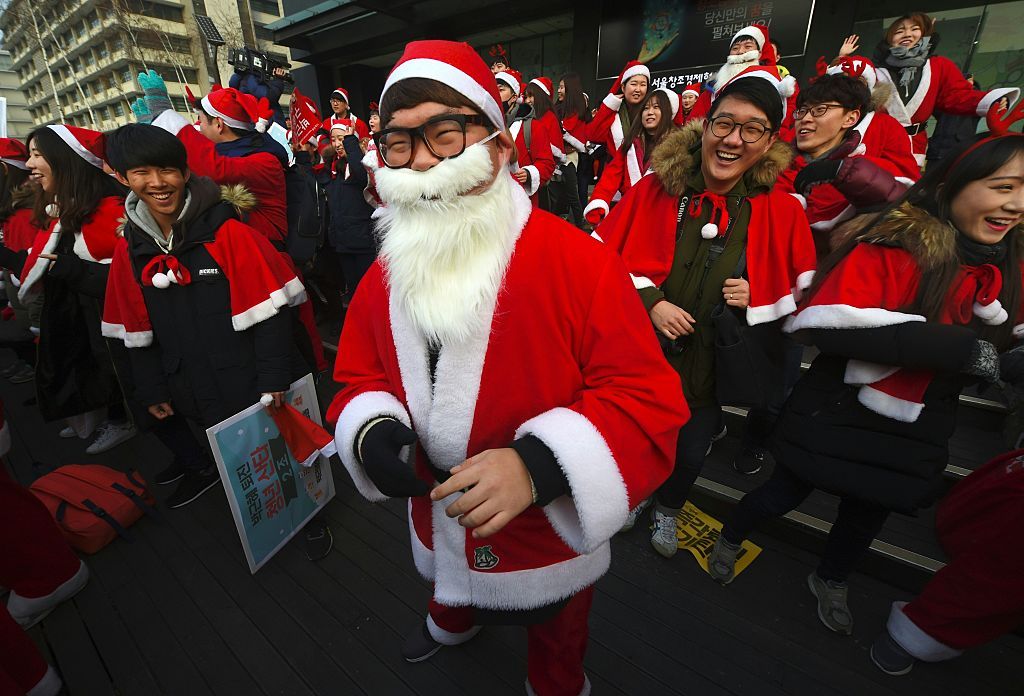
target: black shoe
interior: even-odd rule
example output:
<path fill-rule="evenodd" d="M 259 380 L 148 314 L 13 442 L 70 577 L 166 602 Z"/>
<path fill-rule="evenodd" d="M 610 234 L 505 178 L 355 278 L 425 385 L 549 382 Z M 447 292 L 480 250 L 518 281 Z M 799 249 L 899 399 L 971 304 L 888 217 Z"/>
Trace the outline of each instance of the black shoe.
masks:
<path fill-rule="evenodd" d="M 773 461 L 770 453 L 762 447 L 753 447 L 742 451 L 735 457 L 732 466 L 736 472 L 746 475 L 754 475 L 761 471 L 762 468 Z"/>
<path fill-rule="evenodd" d="M 330 552 L 333 546 L 333 537 L 329 526 L 324 522 L 318 519 L 313 519 L 306 526 L 304 530 L 304 552 L 308 560 L 313 561 L 319 560 L 327 556 Z"/>
<path fill-rule="evenodd" d="M 219 474 L 216 468 L 212 467 L 199 473 L 187 471 L 177 490 L 166 501 L 167 506 L 172 509 L 180 508 L 194 501 L 206 492 L 221 483 Z"/>
<path fill-rule="evenodd" d="M 418 630 L 408 637 L 403 644 L 401 651 L 402 656 L 407 662 L 414 663 L 425 661 L 438 652 L 444 646 L 432 637 L 427 626 L 426 622 L 423 622 Z"/>
<path fill-rule="evenodd" d="M 186 469 L 175 461 L 156 475 L 153 480 L 156 485 L 168 485 L 177 481 L 185 476 Z"/>

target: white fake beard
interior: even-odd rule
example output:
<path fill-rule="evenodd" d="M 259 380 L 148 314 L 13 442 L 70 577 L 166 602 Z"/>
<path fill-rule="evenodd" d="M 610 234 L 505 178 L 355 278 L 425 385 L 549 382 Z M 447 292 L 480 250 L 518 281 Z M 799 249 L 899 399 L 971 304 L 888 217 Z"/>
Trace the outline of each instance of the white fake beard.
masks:
<path fill-rule="evenodd" d="M 748 51 L 747 53 L 728 56 L 727 61 L 720 69 L 716 76 L 715 84 L 716 90 L 725 84 L 734 77 L 742 72 L 746 69 L 759 63 L 760 53 L 756 51 Z"/>
<path fill-rule="evenodd" d="M 476 143 L 456 158 L 444 160 L 426 171 L 381 168 L 376 171 L 377 190 L 385 204 L 377 213 L 382 260 L 391 290 L 412 322 L 430 340 L 443 345 L 461 342 L 490 328 L 484 324 L 494 304 L 515 243 L 530 211 L 528 198 L 525 208 L 516 201 L 517 192 L 526 198 L 503 166 L 487 190 L 470 196 L 465 193 L 487 183 L 494 174 L 490 150 L 482 143 Z"/>

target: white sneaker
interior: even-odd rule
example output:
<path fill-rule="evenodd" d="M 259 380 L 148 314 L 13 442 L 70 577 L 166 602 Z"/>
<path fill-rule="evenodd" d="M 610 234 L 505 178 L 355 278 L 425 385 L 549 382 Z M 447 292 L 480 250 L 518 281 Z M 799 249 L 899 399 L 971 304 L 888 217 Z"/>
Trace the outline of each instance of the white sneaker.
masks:
<path fill-rule="evenodd" d="M 667 558 L 674 556 L 678 549 L 677 525 L 676 516 L 663 514 L 655 508 L 652 512 L 652 532 L 650 542 L 658 553 Z"/>
<path fill-rule="evenodd" d="M 74 428 L 70 426 L 65 426 L 59 433 L 59 438 L 64 439 L 69 439 L 77 437 L 77 434 Z"/>
<path fill-rule="evenodd" d="M 105 452 L 138 434 L 134 424 L 126 423 L 118 426 L 108 422 L 100 426 L 97 437 L 86 449 L 87 454 L 97 454 Z"/>
<path fill-rule="evenodd" d="M 634 508 L 628 513 L 626 520 L 619 532 L 626 532 L 630 530 L 634 527 L 637 520 L 640 516 L 649 506 L 651 502 L 650 498 L 643 500 Z"/>
<path fill-rule="evenodd" d="M 47 665 L 47 670 L 42 679 L 27 692 L 26 696 L 57 696 L 61 691 L 63 684 L 60 678 L 52 666 Z"/>
<path fill-rule="evenodd" d="M 61 603 L 73 597 L 85 586 L 89 578 L 89 571 L 84 562 L 80 562 L 79 568 L 73 576 L 48 595 L 36 598 L 28 598 L 22 597 L 12 590 L 7 601 L 7 609 L 11 616 L 23 629 L 27 630 L 35 625 L 44 618 Z"/>

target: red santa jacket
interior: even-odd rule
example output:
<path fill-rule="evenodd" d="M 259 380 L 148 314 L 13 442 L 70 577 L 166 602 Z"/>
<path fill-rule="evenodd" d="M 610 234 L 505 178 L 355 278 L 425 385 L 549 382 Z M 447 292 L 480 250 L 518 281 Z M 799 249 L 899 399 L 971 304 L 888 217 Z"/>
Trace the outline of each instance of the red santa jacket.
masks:
<path fill-rule="evenodd" d="M 580 153 L 585 152 L 588 139 L 588 124 L 582 120 L 575 114 L 571 114 L 561 121 L 563 132 L 563 139 L 567 147 Z"/>
<path fill-rule="evenodd" d="M 124 199 L 118 196 L 103 197 L 94 213 L 82 224 L 81 230 L 75 233 L 73 252 L 81 259 L 93 262 L 110 263 L 118 237 L 118 229 L 121 219 L 124 215 Z M 53 262 L 39 255 L 54 253 L 61 235 L 61 221 L 55 220 L 48 230 L 39 230 L 36 235 L 22 271 L 19 298 L 25 298 L 39 280 L 43 278 Z"/>
<path fill-rule="evenodd" d="M 927 144 L 926 121 L 937 111 L 958 115 L 970 115 L 985 116 L 992 105 L 1003 97 L 1008 97 L 1012 104 L 1019 96 L 1020 90 L 1016 88 L 999 88 L 986 91 L 977 90 L 965 79 L 957 66 L 950 60 L 942 56 L 931 56 L 921 69 L 922 73 L 917 89 L 905 104 L 899 95 L 898 74 L 896 80 L 886 67 L 878 65 L 876 70 L 879 81 L 891 84 L 893 89 L 885 105 L 886 111 L 902 125 L 911 129 L 914 153 L 919 166 L 924 166 Z"/>
<path fill-rule="evenodd" d="M 523 185 L 536 207 L 537 203 L 535 195 L 539 187 L 547 183 L 550 179 L 555 167 L 555 163 L 552 152 L 549 129 L 542 127 L 540 123 L 531 117 L 527 119 L 516 119 L 509 127 L 509 131 L 516 145 L 518 166 L 529 172 L 529 179 Z M 530 142 L 528 147 L 526 140 L 527 129 L 529 129 Z"/>
<path fill-rule="evenodd" d="M 535 120 L 535 126 L 539 126 L 544 128 L 548 135 L 550 146 L 550 150 L 556 165 L 562 162 L 566 155 L 566 151 L 563 136 L 561 123 L 552 109 L 542 117 Z"/>
<path fill-rule="evenodd" d="M 609 539 L 619 529 L 630 508 L 654 491 L 672 470 L 676 433 L 688 416 L 678 377 L 664 360 L 643 307 L 616 255 L 552 215 L 531 209 L 525 193 L 517 189 L 517 212 L 510 224 L 521 230 L 495 305 L 487 308 L 490 335 L 478 335 L 461 344 L 441 346 L 433 386 L 426 342 L 390 293 L 379 261 L 366 275 L 345 319 L 334 377 L 342 386 L 328 410 L 328 420 L 335 421 L 338 452 L 361 494 L 372 500 L 384 499 L 353 455 L 354 442 L 361 428 L 373 418 L 389 415 L 416 429 L 416 472 L 425 480 L 434 480 L 426 461 L 445 471 L 484 449 L 506 447 L 517 438 L 533 434 L 552 450 L 572 490 L 543 508 L 530 507 L 494 536 L 479 540 L 443 512 L 455 497 L 432 503 L 427 496 L 410 499 L 412 552 L 419 572 L 434 582 L 435 597 L 444 604 L 506 610 L 538 608 L 567 597 L 594 583 L 609 568 Z M 497 564 L 475 565 L 476 551 L 485 546 Z"/>
<path fill-rule="evenodd" d="M 691 150 L 701 137 L 702 125 L 694 122 L 665 137 L 651 156 L 655 175 L 642 178 L 617 205 L 594 233 L 621 254 L 637 288 L 660 287 L 668 277 L 674 258 L 680 199 L 686 188 L 685 174 L 698 165 Z M 746 250 L 747 270 L 751 295 L 745 318 L 750 325 L 773 321 L 794 312 L 803 289 L 811 284 L 816 263 L 814 242 L 800 203 L 788 194 L 773 190 L 747 198 L 751 208 Z M 791 160 L 791 147 L 778 140 L 749 174 L 762 187 L 773 187 L 779 173 Z"/>
<path fill-rule="evenodd" d="M 905 204 L 871 229 L 872 239 L 881 243 L 860 243 L 832 271 L 807 304 L 787 322 L 785 330 L 791 332 L 803 329 L 844 328 L 871 328 L 927 320 L 924 316 L 904 311 L 915 300 L 921 275 L 916 255 L 891 241 L 902 239 L 901 244 L 918 248 L 955 249 L 955 242 L 939 243 L 940 235 L 956 234 L 951 229 L 915 206 Z M 933 378 L 933 373 L 850 359 L 843 378 L 846 384 L 858 386 L 858 399 L 861 404 L 878 414 L 904 422 L 916 422 L 924 407 L 924 395 Z M 962 266 L 952 285 L 939 323 L 969 325 L 977 318 L 989 325 L 1001 325 L 1008 317 L 998 298 L 1002 289 L 1001 273 L 997 267 L 986 264 L 979 266 Z M 1024 328 L 1023 314 L 1014 320 L 1018 328 Z"/>
<path fill-rule="evenodd" d="M 354 126 L 355 133 L 360 140 L 370 136 L 368 125 L 363 121 L 350 112 L 348 116 L 344 118 L 339 117 L 333 114 L 324 120 L 322 124 L 322 128 L 329 133 L 334 125 Z"/>
<path fill-rule="evenodd" d="M 583 131 L 586 137 L 583 141 L 598 144 L 603 144 L 610 153 L 619 149 L 624 141 L 625 135 L 619 115 L 619 111 L 623 102 L 623 98 L 609 93 L 604 99 L 593 119 L 584 127 Z"/>
<path fill-rule="evenodd" d="M 860 143 L 847 157 L 865 157 L 907 186 L 912 186 L 920 176 L 920 170 L 911 148 L 911 140 L 905 129 L 893 118 L 887 114 L 873 111 L 866 114 L 853 130 L 860 136 Z M 823 184 L 813 188 L 809 199 L 805 199 L 794 190 L 793 183 L 797 175 L 807 162 L 800 154 L 780 177 L 776 188 L 794 194 L 804 205 L 811 228 L 816 231 L 827 231 L 855 215 L 858 210 L 831 184 Z"/>
<path fill-rule="evenodd" d="M 286 239 L 288 229 L 286 188 L 284 170 L 280 159 L 267 152 L 260 152 L 244 157 L 230 157 L 219 154 L 214 143 L 200 133 L 179 114 L 173 111 L 165 111 L 153 121 L 153 125 L 160 127 L 177 136 L 185 146 L 188 154 L 188 166 L 195 175 L 208 177 L 222 185 L 242 184 L 258 199 L 258 206 L 249 212 L 247 223 L 274 243 Z"/>
<path fill-rule="evenodd" d="M 31 248 L 40 230 L 32 221 L 34 211 L 30 208 L 18 208 L 3 223 L 2 229 L 3 235 L 3 244 L 9 249 L 16 252 L 26 250 Z"/>
<path fill-rule="evenodd" d="M 650 165 L 644 162 L 644 142 L 642 137 L 637 137 L 633 142 L 627 152 L 623 153 L 621 149 L 616 150 L 612 159 L 606 166 L 602 175 L 595 187 L 584 213 L 592 222 L 597 222 L 610 211 L 610 203 L 617 195 L 623 195 L 642 178 L 652 172 Z M 589 214 L 593 212 L 597 212 L 593 217 Z"/>

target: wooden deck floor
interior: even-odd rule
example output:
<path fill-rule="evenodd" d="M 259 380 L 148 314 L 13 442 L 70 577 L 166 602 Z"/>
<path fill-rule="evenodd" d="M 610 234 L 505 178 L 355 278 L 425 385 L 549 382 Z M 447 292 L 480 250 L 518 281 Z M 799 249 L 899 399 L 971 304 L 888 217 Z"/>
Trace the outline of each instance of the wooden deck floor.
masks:
<path fill-rule="evenodd" d="M 340 465 L 335 472 L 339 496 L 326 508 L 336 545 L 326 560 L 309 562 L 294 542 L 254 576 L 249 573 L 223 493 L 216 489 L 183 510 L 166 510 L 162 524 L 146 519 L 135 526 L 136 542 L 118 541 L 87 559 L 93 577 L 84 591 L 52 614 L 30 634 L 62 674 L 72 696 L 123 696 L 280 695 L 522 694 L 525 675 L 525 633 L 518 628 L 491 627 L 462 648 L 444 649 L 425 664 L 408 665 L 397 654 L 404 635 L 417 628 L 431 590 L 412 567 L 402 502 L 372 505 L 359 498 Z M 890 601 L 907 595 L 875 578 L 855 575 L 850 598 L 857 622 L 852 638 L 832 635 L 819 624 L 804 578 L 816 565 L 813 555 L 765 536 L 755 537 L 766 549 L 745 574 L 726 589 L 710 581 L 687 553 L 666 562 L 651 551 L 642 528 L 614 539 L 612 571 L 598 583 L 586 664 L 596 694 L 780 695 L 961 694 L 1022 694 L 1024 639 L 1010 635 L 946 665 L 919 665 L 907 678 L 887 678 L 870 664 L 866 650 L 884 622 Z M 9 462 L 17 479 L 27 484 L 34 477 L 33 460 L 49 465 L 97 462 L 120 468 L 135 467 L 150 478 L 168 458 L 153 438 L 142 435 L 98 458 L 84 455 L 85 442 L 57 439 L 57 425 L 42 423 L 34 406 L 23 404 L 32 394 L 31 385 L 13 386 L 2 381 L 0 388 L 15 435 Z"/>

